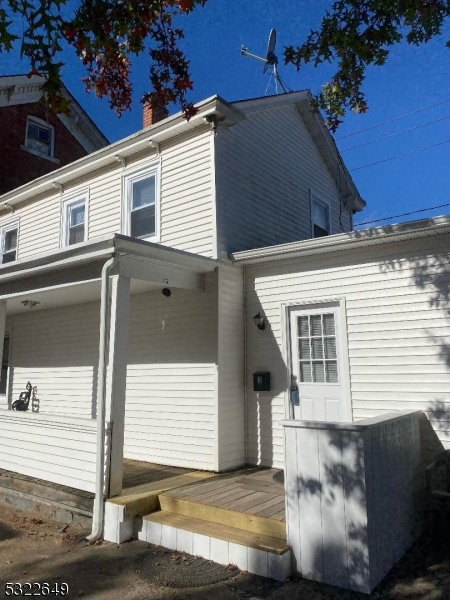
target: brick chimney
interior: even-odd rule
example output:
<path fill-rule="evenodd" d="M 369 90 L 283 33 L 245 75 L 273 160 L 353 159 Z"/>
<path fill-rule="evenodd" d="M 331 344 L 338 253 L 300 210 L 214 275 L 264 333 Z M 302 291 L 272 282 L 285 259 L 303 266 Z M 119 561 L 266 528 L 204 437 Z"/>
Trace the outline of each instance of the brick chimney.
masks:
<path fill-rule="evenodd" d="M 169 112 L 164 105 L 151 106 L 150 102 L 145 102 L 143 105 L 143 128 L 146 128 L 164 119 L 168 116 Z"/>

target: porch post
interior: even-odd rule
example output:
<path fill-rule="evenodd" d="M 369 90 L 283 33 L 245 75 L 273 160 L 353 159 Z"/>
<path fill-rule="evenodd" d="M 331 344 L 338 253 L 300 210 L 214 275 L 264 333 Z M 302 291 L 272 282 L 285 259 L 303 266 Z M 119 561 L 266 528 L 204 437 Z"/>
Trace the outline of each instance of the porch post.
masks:
<path fill-rule="evenodd" d="M 111 290 L 111 307 L 109 353 L 109 359 L 108 363 L 110 386 L 109 393 L 109 406 L 107 410 L 107 418 L 111 423 L 110 476 L 108 497 L 119 495 L 122 490 L 124 430 L 126 386 L 127 363 L 129 340 L 130 286 L 130 279 L 122 276 L 113 276 Z"/>

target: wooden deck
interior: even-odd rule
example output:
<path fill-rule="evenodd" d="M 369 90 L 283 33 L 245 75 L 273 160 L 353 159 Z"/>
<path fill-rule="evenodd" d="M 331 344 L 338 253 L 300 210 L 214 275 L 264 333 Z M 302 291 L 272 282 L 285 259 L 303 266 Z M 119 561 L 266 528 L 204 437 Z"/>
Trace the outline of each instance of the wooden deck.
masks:
<path fill-rule="evenodd" d="M 174 477 L 190 473 L 192 470 L 174 467 L 158 465 L 151 463 L 127 459 L 124 459 L 123 468 L 123 489 L 133 488 L 142 485 L 155 482 Z"/>
<path fill-rule="evenodd" d="M 164 496 L 182 501 L 192 502 L 198 505 L 203 505 L 207 506 L 283 522 L 285 521 L 285 498 L 284 485 L 274 480 L 274 475 L 279 471 L 275 469 L 260 469 L 247 472 L 241 471 L 234 474 L 228 474 L 220 475 L 213 480 L 178 488 L 165 492 Z"/>

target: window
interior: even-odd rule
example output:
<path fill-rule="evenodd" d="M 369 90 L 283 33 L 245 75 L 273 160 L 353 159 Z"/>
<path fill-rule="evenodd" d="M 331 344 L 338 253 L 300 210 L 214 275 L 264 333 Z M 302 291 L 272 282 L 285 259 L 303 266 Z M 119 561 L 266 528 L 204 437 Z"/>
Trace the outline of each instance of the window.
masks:
<path fill-rule="evenodd" d="M 25 142 L 25 147 L 33 152 L 33 153 L 47 157 L 53 157 L 54 153 L 54 129 L 52 126 L 38 118 L 29 116 L 27 119 L 27 126 Z"/>
<path fill-rule="evenodd" d="M 159 163 L 125 175 L 123 179 L 124 205 L 123 232 L 128 236 L 155 241 L 159 235 Z"/>
<path fill-rule="evenodd" d="M 312 231 L 312 235 L 314 238 L 319 237 L 326 236 L 330 234 L 330 226 L 329 205 L 313 196 L 311 198 L 311 209 Z"/>
<path fill-rule="evenodd" d="M 1 245 L 2 259 L 1 261 L 3 264 L 15 261 L 17 259 L 18 241 L 18 223 L 17 221 L 6 225 L 1 228 Z"/>
<path fill-rule="evenodd" d="M 335 323 L 335 317 L 333 313 L 328 313 L 324 314 L 314 314 L 298 317 L 298 337 L 299 351 L 298 349 L 299 362 L 300 382 L 321 383 L 338 383 L 338 370 Z"/>
<path fill-rule="evenodd" d="M 87 218 L 88 192 L 86 191 L 62 200 L 61 240 L 61 246 L 64 247 L 84 242 L 87 238 Z"/>
<path fill-rule="evenodd" d="M 4 340 L 2 356 L 1 368 L 0 383 L 0 396 L 6 396 L 8 388 L 9 369 L 10 363 L 10 347 L 11 347 L 9 335 L 5 335 Z"/>

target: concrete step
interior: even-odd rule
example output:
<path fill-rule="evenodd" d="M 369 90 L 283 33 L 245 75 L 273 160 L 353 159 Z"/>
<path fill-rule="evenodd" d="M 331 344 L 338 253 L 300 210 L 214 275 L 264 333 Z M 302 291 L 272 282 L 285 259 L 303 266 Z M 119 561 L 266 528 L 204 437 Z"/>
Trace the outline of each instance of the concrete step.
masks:
<path fill-rule="evenodd" d="M 285 522 L 269 518 L 223 508 L 216 507 L 186 498 L 178 498 L 174 495 L 176 491 L 169 494 L 160 494 L 159 499 L 160 507 L 162 511 L 213 523 L 223 526 L 226 525 L 247 532 L 279 539 L 286 540 L 286 526 Z"/>
<path fill-rule="evenodd" d="M 161 545 L 170 549 L 187 552 L 224 565 L 234 564 L 242 570 L 262 576 L 284 581 L 291 574 L 291 552 L 285 538 L 279 538 L 257 533 L 226 525 L 165 511 L 159 511 L 145 516 L 139 538 L 155 545 Z"/>

